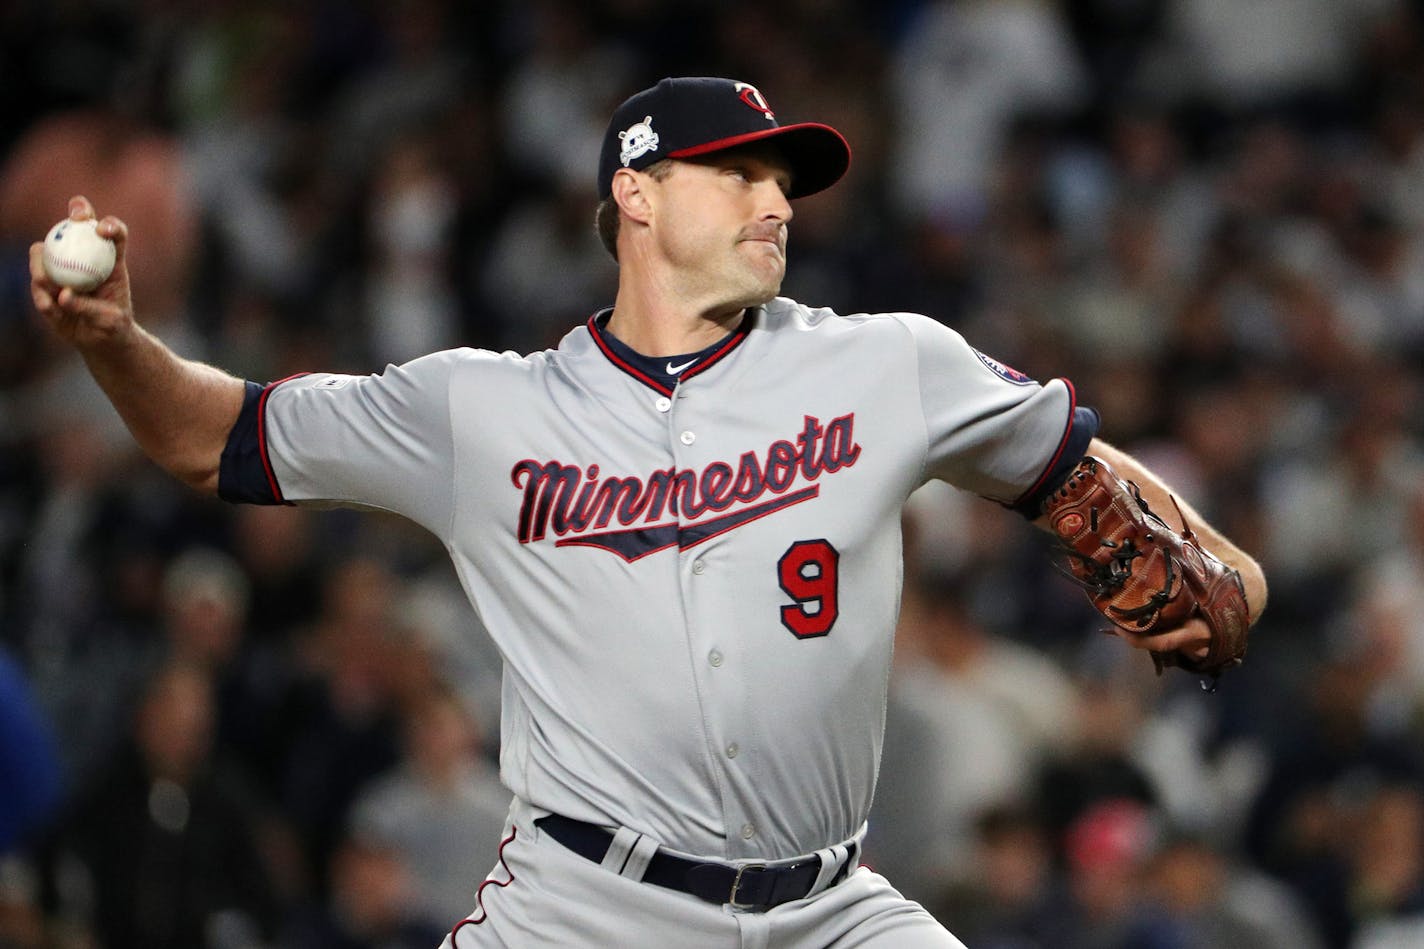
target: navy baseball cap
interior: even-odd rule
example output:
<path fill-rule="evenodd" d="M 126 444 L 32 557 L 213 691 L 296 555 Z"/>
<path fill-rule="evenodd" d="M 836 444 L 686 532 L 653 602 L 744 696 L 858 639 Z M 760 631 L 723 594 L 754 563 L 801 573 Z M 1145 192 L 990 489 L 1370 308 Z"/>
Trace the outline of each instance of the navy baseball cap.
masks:
<path fill-rule="evenodd" d="M 750 84 L 729 79 L 706 77 L 667 78 L 624 101 L 614 112 L 602 144 L 598 177 L 599 199 L 609 197 L 613 176 L 620 167 L 640 170 L 664 158 L 691 158 L 758 141 L 773 141 L 789 162 L 792 178 L 789 198 L 798 198 L 824 190 L 840 179 L 850 164 L 851 150 L 842 135 L 831 127 L 820 123 L 779 124 L 762 93 Z"/>

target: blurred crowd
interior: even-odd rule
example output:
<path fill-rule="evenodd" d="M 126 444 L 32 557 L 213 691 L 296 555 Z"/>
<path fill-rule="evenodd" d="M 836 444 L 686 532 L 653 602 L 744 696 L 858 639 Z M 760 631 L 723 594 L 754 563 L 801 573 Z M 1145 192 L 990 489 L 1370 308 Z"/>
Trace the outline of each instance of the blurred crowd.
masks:
<path fill-rule="evenodd" d="M 24 949 L 430 949 L 466 911 L 495 857 L 508 797 L 497 782 L 499 663 L 434 539 L 392 517 L 338 510 L 233 507 L 197 498 L 142 459 L 75 357 L 40 327 L 28 300 L 26 251 L 81 192 L 131 226 L 131 276 L 141 320 L 178 350 L 259 382 L 310 369 L 369 372 L 443 346 L 542 349 L 612 298 L 617 274 L 592 232 L 595 156 L 607 115 L 622 98 L 668 74 L 725 74 L 757 83 L 783 120 L 822 119 L 845 132 L 856 158 L 841 186 L 796 204 L 786 294 L 842 312 L 908 310 L 934 315 L 992 355 L 1040 379 L 1066 375 L 1104 418 L 1103 437 L 1136 453 L 1265 565 L 1273 594 L 1246 661 L 1211 693 L 1108 636 L 1080 593 L 1053 570 L 1037 532 L 1007 511 L 936 485 L 917 493 L 906 517 L 906 587 L 882 772 L 865 857 L 975 949 L 1393 949 L 1424 944 L 1424 3 L 1407 0 L 521 0 L 302 0 L 20 0 L 0 6 L 0 943 Z"/>

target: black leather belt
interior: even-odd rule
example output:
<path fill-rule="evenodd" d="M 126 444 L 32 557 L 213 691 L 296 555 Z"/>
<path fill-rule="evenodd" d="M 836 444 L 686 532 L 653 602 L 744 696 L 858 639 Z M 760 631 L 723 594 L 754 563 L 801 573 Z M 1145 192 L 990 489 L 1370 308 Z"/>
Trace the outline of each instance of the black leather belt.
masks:
<path fill-rule="evenodd" d="M 792 863 L 773 866 L 758 864 L 736 865 L 693 861 L 657 850 L 651 858 L 642 881 L 687 893 L 716 904 L 730 904 L 739 909 L 761 911 L 808 896 L 824 864 L 819 856 L 812 856 Z M 601 863 L 613 841 L 613 834 L 598 826 L 555 814 L 538 819 L 534 824 L 568 849 L 596 863 Z M 858 846 L 853 844 L 846 860 L 830 884 L 841 882 L 856 861 Z"/>

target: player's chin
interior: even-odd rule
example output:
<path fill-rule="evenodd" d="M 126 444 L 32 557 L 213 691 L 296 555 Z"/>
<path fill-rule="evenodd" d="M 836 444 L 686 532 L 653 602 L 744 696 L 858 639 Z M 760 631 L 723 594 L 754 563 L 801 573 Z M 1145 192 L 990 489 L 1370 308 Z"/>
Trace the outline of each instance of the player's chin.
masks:
<path fill-rule="evenodd" d="M 738 280 L 736 290 L 726 302 L 730 305 L 743 308 L 763 305 L 777 296 L 781 290 L 783 272 L 779 270 L 774 273 L 763 271 L 745 275 L 744 279 Z"/>
<path fill-rule="evenodd" d="M 762 240 L 743 240 L 738 245 L 756 268 L 767 268 L 784 274 L 786 266 L 786 253 L 780 244 L 774 241 Z"/>
<path fill-rule="evenodd" d="M 747 305 L 763 304 L 776 296 L 780 291 L 785 275 L 785 264 L 779 258 L 775 260 L 769 259 L 761 262 L 762 266 L 754 268 L 748 289 L 750 295 L 757 298 Z"/>
<path fill-rule="evenodd" d="M 779 294 L 782 281 L 778 278 L 774 283 L 760 285 L 755 291 L 747 293 L 739 305 L 745 307 L 761 306 L 769 302 Z"/>

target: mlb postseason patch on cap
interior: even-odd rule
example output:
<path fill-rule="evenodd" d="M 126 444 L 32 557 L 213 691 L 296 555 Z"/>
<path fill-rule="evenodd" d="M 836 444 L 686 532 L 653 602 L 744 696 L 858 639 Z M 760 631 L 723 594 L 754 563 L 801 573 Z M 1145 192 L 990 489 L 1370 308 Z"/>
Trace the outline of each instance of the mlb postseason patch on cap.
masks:
<path fill-rule="evenodd" d="M 761 141 L 773 141 L 789 163 L 792 179 L 790 198 L 802 197 L 828 188 L 843 176 L 850 163 L 850 148 L 838 131 L 821 123 L 780 124 L 762 92 L 750 83 L 714 77 L 668 78 L 626 100 L 614 113 L 603 142 L 598 178 L 599 198 L 610 195 L 613 177 L 619 168 L 642 169 L 664 158 L 691 158 Z"/>
<path fill-rule="evenodd" d="M 647 116 L 624 131 L 617 133 L 622 146 L 619 155 L 619 160 L 623 167 L 628 167 L 632 161 L 658 149 L 660 142 L 659 136 L 651 128 L 652 116 Z"/>

